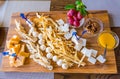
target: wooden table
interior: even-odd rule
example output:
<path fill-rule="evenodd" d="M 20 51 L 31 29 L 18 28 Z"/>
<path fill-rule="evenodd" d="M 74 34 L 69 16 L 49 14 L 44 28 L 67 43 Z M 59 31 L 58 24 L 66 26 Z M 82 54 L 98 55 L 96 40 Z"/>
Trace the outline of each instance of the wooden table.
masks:
<path fill-rule="evenodd" d="M 87 58 L 85 58 L 85 62 L 87 62 L 87 63 L 88 64 L 84 67 L 82 67 L 78 68 L 77 66 L 70 68 L 67 70 L 62 69 L 62 68 L 55 65 L 54 64 L 54 69 L 51 71 L 50 71 L 45 68 L 44 68 L 33 61 L 34 60 L 28 59 L 29 63 L 23 66 L 17 68 L 11 67 L 8 65 L 9 61 L 7 57 L 3 57 L 1 70 L 7 72 L 17 71 L 18 72 L 46 72 L 63 73 L 99 73 L 106 74 L 104 73 L 110 74 L 117 73 L 115 57 L 114 51 L 112 49 L 111 51 L 107 51 L 107 62 L 104 64 L 102 64 L 98 62 L 94 65 L 90 63 L 88 63 L 87 60 Z M 26 25 L 24 20 L 20 18 L 20 13 L 15 13 L 11 16 L 11 20 L 7 37 L 7 41 L 14 35 L 18 34 L 15 30 L 15 28 L 16 26 L 14 21 L 16 20 L 21 22 L 22 26 L 23 24 L 25 28 L 26 27 L 28 26 Z M 109 29 L 110 29 L 109 24 L 109 20 L 107 11 L 101 10 L 103 11 L 89 11 L 89 13 L 88 17 L 94 17 L 98 18 L 103 22 L 104 26 L 104 30 Z M 104 49 L 102 49 L 98 46 L 97 41 L 97 37 L 98 36 L 89 38 L 85 35 L 82 37 L 85 37 L 87 40 L 87 48 L 92 49 L 90 48 L 97 50 L 98 50 L 98 55 L 103 54 Z M 55 20 L 60 19 L 60 18 L 64 20 L 65 21 L 66 21 L 66 17 L 65 19 L 67 12 L 65 11 L 53 11 L 49 12 L 41 12 L 43 13 L 39 12 L 42 14 L 44 13 L 46 15 L 51 15 L 49 16 Z M 28 12 L 30 13 L 26 13 L 27 17 L 32 17 L 36 16 L 36 12 Z M 78 34 L 81 34 L 82 30 L 82 28 L 79 29 L 76 30 L 80 30 L 78 32 Z M 111 58 L 112 56 L 112 60 Z"/>

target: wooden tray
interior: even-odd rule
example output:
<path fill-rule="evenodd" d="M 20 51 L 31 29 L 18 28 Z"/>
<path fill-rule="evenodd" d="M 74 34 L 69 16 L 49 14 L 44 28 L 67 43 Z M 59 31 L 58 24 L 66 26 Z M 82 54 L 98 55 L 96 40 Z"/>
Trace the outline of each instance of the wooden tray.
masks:
<path fill-rule="evenodd" d="M 91 63 L 87 62 L 87 65 L 84 67 L 82 67 L 78 68 L 77 66 L 67 69 L 69 70 L 64 70 L 60 67 L 56 66 L 54 66 L 54 69 L 52 71 L 48 70 L 45 68 L 34 62 L 33 60 L 29 59 L 28 58 L 28 63 L 27 63 L 23 66 L 17 68 L 13 67 L 10 67 L 8 63 L 8 58 L 4 57 L 3 58 L 2 62 L 1 71 L 9 72 L 13 71 L 18 72 L 47 72 L 64 73 L 103 73 L 110 74 L 117 73 L 116 62 L 115 57 L 114 50 L 110 51 L 107 51 L 107 62 L 105 64 L 101 64 L 97 61 L 96 65 L 92 65 Z M 104 29 L 110 29 L 109 24 L 109 19 L 107 11 L 89 11 L 89 17 L 95 17 L 101 19 L 104 24 Z M 14 30 L 15 26 L 15 22 L 14 21 L 15 19 L 19 21 L 20 20 L 23 26 L 26 26 L 25 21 L 22 19 L 21 19 L 19 15 L 21 13 L 14 13 L 11 18 L 11 21 L 8 33 L 7 40 L 13 35 L 18 33 Z M 102 54 L 104 49 L 100 48 L 97 44 L 97 37 L 87 38 L 87 48 L 92 48 L 98 50 L 98 54 Z M 39 13 L 44 13 L 45 15 L 49 15 L 55 20 L 62 18 L 64 20 L 66 20 L 66 12 L 64 11 L 57 11 L 53 12 L 41 12 Z M 28 16 L 26 17 L 31 17 L 35 16 L 35 12 L 30 12 L 28 13 L 24 13 Z M 79 34 L 81 33 L 81 29 L 79 29 Z"/>

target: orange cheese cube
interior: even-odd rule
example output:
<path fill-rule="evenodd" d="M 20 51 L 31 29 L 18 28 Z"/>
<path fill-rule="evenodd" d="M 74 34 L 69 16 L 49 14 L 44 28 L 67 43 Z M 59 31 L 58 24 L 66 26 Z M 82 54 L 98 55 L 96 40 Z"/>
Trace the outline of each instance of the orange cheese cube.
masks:
<path fill-rule="evenodd" d="M 13 37 L 9 40 L 11 44 L 18 44 L 20 42 L 20 38 L 16 35 L 13 35 L 15 36 L 11 36 Z"/>
<path fill-rule="evenodd" d="M 9 57 L 9 63 L 12 68 L 14 66 L 15 58 L 13 57 Z"/>
<path fill-rule="evenodd" d="M 25 50 L 25 44 L 23 44 L 22 43 L 21 48 L 19 52 L 24 52 Z"/>
<path fill-rule="evenodd" d="M 18 54 L 20 49 L 20 44 L 15 45 L 12 49 L 12 52 Z"/>
<path fill-rule="evenodd" d="M 19 55 L 20 56 L 29 57 L 30 54 L 25 52 L 19 52 L 18 56 Z"/>
<path fill-rule="evenodd" d="M 10 49 L 14 47 L 10 42 L 11 41 L 7 41 L 7 48 Z"/>
<path fill-rule="evenodd" d="M 25 59 L 25 57 L 23 56 L 18 56 L 18 57 L 15 62 L 14 65 L 16 67 L 24 65 Z"/>

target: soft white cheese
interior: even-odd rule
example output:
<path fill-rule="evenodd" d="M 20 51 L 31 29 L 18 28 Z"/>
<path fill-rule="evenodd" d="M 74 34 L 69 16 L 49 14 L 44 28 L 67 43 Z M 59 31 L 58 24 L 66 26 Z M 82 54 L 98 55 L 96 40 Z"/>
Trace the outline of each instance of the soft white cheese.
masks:
<path fill-rule="evenodd" d="M 92 57 L 89 57 L 88 60 L 90 63 L 95 64 L 96 63 L 96 59 Z"/>
<path fill-rule="evenodd" d="M 62 66 L 63 69 L 68 69 L 68 65 L 65 63 L 63 63 Z"/>
<path fill-rule="evenodd" d="M 68 32 L 65 34 L 64 33 L 64 37 L 68 40 L 73 36 Z"/>
<path fill-rule="evenodd" d="M 75 50 L 80 51 L 82 47 L 82 44 L 78 43 L 80 44 L 76 44 L 74 47 Z"/>
<path fill-rule="evenodd" d="M 41 39 L 37 41 L 39 42 L 38 43 L 41 45 L 42 45 L 46 42 L 42 39 Z"/>
<path fill-rule="evenodd" d="M 42 51 L 45 51 L 46 47 L 45 45 L 41 45 L 40 48 Z"/>
<path fill-rule="evenodd" d="M 30 58 L 34 58 L 34 55 L 30 55 Z"/>
<path fill-rule="evenodd" d="M 42 33 L 39 33 L 38 36 L 39 39 L 42 39 L 43 37 Z"/>
<path fill-rule="evenodd" d="M 62 58 L 61 60 L 60 58 L 57 62 L 58 67 L 59 66 L 62 66 L 63 62 Z"/>
<path fill-rule="evenodd" d="M 81 50 L 81 54 L 82 52 L 83 54 L 87 51 L 85 50 L 89 50 L 85 47 Z"/>
<path fill-rule="evenodd" d="M 46 48 L 46 53 L 49 53 L 53 50 L 49 47 Z"/>
<path fill-rule="evenodd" d="M 90 57 L 91 57 L 92 53 L 92 50 L 90 50 L 84 47 L 81 51 L 85 56 Z"/>
<path fill-rule="evenodd" d="M 71 29 L 70 32 L 71 36 L 73 32 L 78 32 L 74 29 Z"/>
<path fill-rule="evenodd" d="M 58 57 L 57 56 L 53 56 L 52 60 L 55 62 L 57 62 L 58 61 Z"/>
<path fill-rule="evenodd" d="M 39 33 L 35 31 L 32 32 L 33 37 L 38 37 Z"/>
<path fill-rule="evenodd" d="M 92 56 L 95 57 L 97 56 L 98 51 L 93 49 L 89 49 L 92 50 Z"/>
<path fill-rule="evenodd" d="M 73 36 L 71 40 L 71 41 L 77 45 L 78 43 L 79 45 L 79 42 L 76 37 L 77 36 Z"/>
<path fill-rule="evenodd" d="M 33 56 L 36 58 L 40 58 L 40 55 L 41 54 L 37 53 Z"/>
<path fill-rule="evenodd" d="M 63 32 L 68 32 L 69 30 L 69 25 L 65 24 L 65 27 L 64 25 L 60 25 L 58 29 Z"/>
<path fill-rule="evenodd" d="M 52 53 L 47 53 L 46 57 L 49 59 L 52 59 L 53 57 Z"/>
<path fill-rule="evenodd" d="M 96 58 L 100 63 L 103 63 L 107 60 L 101 55 L 100 55 Z"/>
<path fill-rule="evenodd" d="M 70 24 L 66 23 L 64 25 L 64 32 L 68 32 L 69 30 L 69 25 Z"/>
<path fill-rule="evenodd" d="M 88 49 L 89 50 L 86 50 L 85 54 L 87 57 L 91 57 L 92 53 L 92 51 Z"/>
<path fill-rule="evenodd" d="M 86 46 L 86 42 L 87 40 L 83 38 L 80 38 L 81 41 L 82 39 L 82 46 Z"/>
<path fill-rule="evenodd" d="M 61 19 L 55 21 L 61 26 L 62 25 L 64 25 L 64 21 Z"/>

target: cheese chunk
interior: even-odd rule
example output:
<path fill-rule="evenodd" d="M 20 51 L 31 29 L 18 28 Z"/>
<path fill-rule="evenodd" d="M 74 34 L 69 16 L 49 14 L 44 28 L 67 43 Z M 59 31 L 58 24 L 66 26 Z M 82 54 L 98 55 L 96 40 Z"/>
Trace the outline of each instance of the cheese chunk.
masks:
<path fill-rule="evenodd" d="M 18 41 L 19 43 L 20 39 L 17 35 L 13 35 L 11 39 L 13 41 Z"/>
<path fill-rule="evenodd" d="M 75 35 L 74 35 L 71 40 L 71 41 L 77 45 L 78 43 L 79 45 L 79 42 L 76 37 Z"/>
<path fill-rule="evenodd" d="M 60 58 L 57 62 L 58 67 L 59 66 L 62 66 L 63 62 L 62 58 L 61 60 Z"/>
<path fill-rule="evenodd" d="M 91 57 L 92 53 L 92 50 L 90 50 L 85 47 L 81 50 L 82 54 L 83 54 L 88 57 Z"/>
<path fill-rule="evenodd" d="M 80 44 L 76 44 L 74 48 L 75 50 L 80 51 L 82 47 L 82 44 L 78 43 Z"/>
<path fill-rule="evenodd" d="M 92 51 L 90 50 L 86 50 L 85 54 L 87 57 L 91 57 L 92 53 Z"/>
<path fill-rule="evenodd" d="M 74 29 L 71 29 L 70 32 L 71 36 L 73 32 L 78 32 Z"/>
<path fill-rule="evenodd" d="M 14 65 L 16 67 L 24 65 L 25 59 L 25 57 L 23 56 L 18 56 L 18 57 L 15 62 Z"/>
<path fill-rule="evenodd" d="M 97 56 L 98 51 L 93 49 L 89 49 L 92 50 L 92 56 L 95 57 Z"/>
<path fill-rule="evenodd" d="M 52 52 L 52 49 L 49 47 L 46 48 L 46 53 L 48 53 Z"/>
<path fill-rule="evenodd" d="M 59 60 L 58 57 L 59 56 L 53 56 L 52 60 L 55 62 L 57 62 Z"/>
<path fill-rule="evenodd" d="M 25 52 L 19 52 L 18 56 L 19 55 L 20 56 L 29 57 L 30 54 Z"/>
<path fill-rule="evenodd" d="M 80 39 L 82 42 L 82 46 L 86 46 L 86 41 L 88 40 L 81 38 Z"/>
<path fill-rule="evenodd" d="M 41 45 L 42 45 L 46 42 L 42 39 L 41 39 L 37 42 Z"/>
<path fill-rule="evenodd" d="M 20 42 L 20 38 L 16 35 L 13 35 L 11 39 L 9 40 L 11 44 L 18 44 Z"/>
<path fill-rule="evenodd" d="M 68 31 L 64 36 L 67 40 L 71 38 L 72 37 L 72 33 L 71 35 Z"/>
<path fill-rule="evenodd" d="M 19 52 L 24 52 L 25 50 L 25 44 L 23 44 L 22 43 L 21 48 Z"/>
<path fill-rule="evenodd" d="M 65 63 L 63 63 L 62 66 L 63 69 L 68 69 L 69 66 Z"/>
<path fill-rule="evenodd" d="M 7 43 L 7 48 L 10 49 L 14 47 L 14 45 L 9 42 L 11 41 L 7 41 L 6 45 Z"/>
<path fill-rule="evenodd" d="M 88 50 L 85 46 L 81 51 L 81 53 L 85 54 L 83 53 L 87 51 L 85 50 Z"/>
<path fill-rule="evenodd" d="M 60 25 L 64 25 L 64 21 L 61 19 L 55 21 Z"/>
<path fill-rule="evenodd" d="M 96 58 L 100 63 L 103 63 L 107 60 L 101 55 L 100 55 Z"/>
<path fill-rule="evenodd" d="M 41 45 L 40 48 L 43 52 L 44 51 L 46 50 L 46 46 L 45 45 Z"/>
<path fill-rule="evenodd" d="M 43 37 L 42 33 L 39 33 L 38 37 L 39 39 L 43 39 Z"/>
<path fill-rule="evenodd" d="M 52 53 L 47 53 L 46 57 L 49 59 L 52 59 L 53 57 Z"/>
<path fill-rule="evenodd" d="M 39 33 L 35 31 L 32 32 L 33 37 L 38 37 Z"/>
<path fill-rule="evenodd" d="M 20 49 L 20 44 L 15 45 L 12 49 L 12 52 L 18 54 Z"/>
<path fill-rule="evenodd" d="M 96 59 L 92 57 L 89 57 L 88 60 L 90 63 L 95 64 L 96 63 Z"/>

